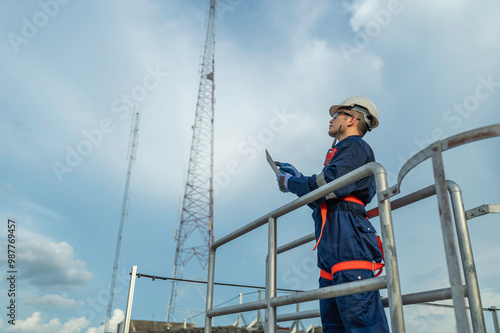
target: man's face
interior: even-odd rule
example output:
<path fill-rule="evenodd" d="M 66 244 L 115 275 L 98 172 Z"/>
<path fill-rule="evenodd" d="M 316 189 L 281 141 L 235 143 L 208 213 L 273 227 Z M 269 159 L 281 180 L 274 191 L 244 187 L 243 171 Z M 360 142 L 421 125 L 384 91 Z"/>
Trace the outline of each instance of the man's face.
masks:
<path fill-rule="evenodd" d="M 345 123 L 351 118 L 355 116 L 348 110 L 339 109 L 334 115 L 330 121 L 329 124 L 329 130 L 328 132 L 329 136 L 334 137 L 336 136 L 339 130 L 339 126 L 340 128 L 341 124 L 344 129 L 345 127 Z"/>

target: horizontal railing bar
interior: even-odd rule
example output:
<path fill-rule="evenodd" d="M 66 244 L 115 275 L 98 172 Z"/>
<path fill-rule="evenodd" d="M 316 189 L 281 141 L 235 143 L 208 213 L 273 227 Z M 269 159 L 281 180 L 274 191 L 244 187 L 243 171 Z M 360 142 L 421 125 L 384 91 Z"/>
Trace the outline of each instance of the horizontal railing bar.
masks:
<path fill-rule="evenodd" d="M 432 185 L 417 191 L 409 194 L 405 196 L 391 202 L 391 210 L 395 210 L 431 196 L 436 194 L 434 185 Z M 315 240 L 315 235 L 316 234 L 312 233 L 278 247 L 277 253 L 279 254 L 300 246 L 305 244 L 311 241 Z M 371 218 L 375 217 L 379 215 L 378 207 L 375 207 L 367 212 L 367 217 Z"/>
<path fill-rule="evenodd" d="M 387 283 L 386 282 L 385 276 L 381 277 L 377 277 L 359 281 L 350 282 L 328 287 L 302 292 L 295 293 L 295 294 L 277 297 L 270 300 L 269 303 L 274 307 L 316 300 L 320 299 L 336 297 L 357 293 L 372 291 L 386 288 Z M 214 309 L 207 311 L 207 317 L 213 317 L 242 312 L 252 311 L 267 308 L 267 300 L 261 300 L 252 302 Z"/>
<path fill-rule="evenodd" d="M 485 204 L 483 205 L 482 205 L 466 211 L 465 213 L 466 215 L 466 219 L 469 220 L 486 214 L 495 213 L 500 213 L 500 204 Z"/>
<path fill-rule="evenodd" d="M 410 294 L 402 295 L 403 305 L 408 305 L 417 304 L 442 300 L 447 300 L 452 298 L 451 293 L 451 288 L 441 288 L 443 289 L 438 289 L 420 292 Z M 388 299 L 383 297 L 382 302 L 384 307 L 388 307 Z M 464 291 L 465 295 L 467 295 L 466 291 L 466 287 L 464 285 Z"/>
<path fill-rule="evenodd" d="M 297 320 L 315 318 L 320 317 L 320 312 L 319 308 L 314 310 L 305 311 L 299 312 L 290 313 L 279 315 L 277 317 L 277 322 L 283 322 Z"/>
<path fill-rule="evenodd" d="M 220 308 L 208 310 L 205 314 L 209 317 L 213 317 L 237 313 L 258 310 L 267 308 L 267 300 L 261 300 L 257 301 L 246 303 Z"/>
<path fill-rule="evenodd" d="M 428 302 L 451 299 L 451 288 L 445 288 L 439 289 L 426 291 L 403 295 L 402 296 L 403 305 L 407 305 L 420 304 Z M 280 315 L 276 318 L 278 322 L 283 322 L 296 320 L 316 318 L 320 317 L 320 310 L 318 309 L 305 311 L 289 313 Z M 383 298 L 382 302 L 385 308 L 389 307 L 388 302 L 388 298 Z M 464 292 L 466 289 L 464 286 Z"/>
<path fill-rule="evenodd" d="M 386 172 L 382 165 L 376 162 L 371 162 L 338 178 L 331 182 L 301 197 L 294 200 L 259 218 L 250 223 L 215 241 L 211 246 L 212 251 L 221 246 L 267 223 L 270 216 L 271 217 L 277 218 L 284 215 L 324 196 L 332 192 L 348 185 L 361 179 L 376 173 L 386 173 Z"/>
<path fill-rule="evenodd" d="M 434 195 L 436 194 L 435 185 L 431 185 L 427 187 L 419 190 L 397 199 L 391 202 L 391 211 L 396 210 L 403 207 L 414 203 Z M 378 208 L 379 207 L 375 207 L 367 212 L 367 218 L 371 218 L 375 217 L 379 215 Z"/>
<path fill-rule="evenodd" d="M 401 184 L 403 179 L 411 170 L 424 161 L 432 156 L 433 146 L 437 145 L 441 145 L 441 149 L 443 152 L 461 145 L 485 139 L 500 136 L 500 124 L 495 124 L 457 134 L 457 135 L 435 142 L 412 156 L 403 166 L 400 170 L 398 175 L 397 184 L 388 189 L 386 192 L 394 194 L 399 193 Z"/>
<path fill-rule="evenodd" d="M 294 294 L 277 297 L 270 300 L 270 305 L 274 307 L 323 299 L 348 295 L 358 293 L 379 290 L 387 287 L 386 276 L 381 276 L 368 279 L 344 283 L 336 285 L 303 292 L 294 293 Z"/>
<path fill-rule="evenodd" d="M 312 233 L 305 236 L 288 243 L 281 246 L 277 248 L 277 254 L 288 251 L 292 249 L 307 243 L 311 241 L 315 240 L 315 235 L 316 234 Z"/>

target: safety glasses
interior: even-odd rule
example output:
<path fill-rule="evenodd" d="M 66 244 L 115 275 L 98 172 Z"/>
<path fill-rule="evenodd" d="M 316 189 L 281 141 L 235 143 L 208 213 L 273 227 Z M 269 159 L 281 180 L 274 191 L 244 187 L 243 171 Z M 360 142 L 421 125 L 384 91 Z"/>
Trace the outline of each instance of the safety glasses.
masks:
<path fill-rule="evenodd" d="M 358 119 L 359 121 L 360 119 L 353 115 L 341 110 L 339 110 L 333 115 L 332 119 L 335 119 L 339 116 L 337 115 L 343 114 L 350 117 L 354 117 Z"/>

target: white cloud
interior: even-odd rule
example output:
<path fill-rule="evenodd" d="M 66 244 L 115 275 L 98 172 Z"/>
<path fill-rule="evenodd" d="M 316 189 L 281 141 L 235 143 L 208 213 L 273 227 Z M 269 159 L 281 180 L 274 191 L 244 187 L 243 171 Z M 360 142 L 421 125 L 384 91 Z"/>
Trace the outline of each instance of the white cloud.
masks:
<path fill-rule="evenodd" d="M 119 309 L 115 309 L 113 312 L 112 317 L 109 324 L 109 328 L 108 328 L 110 332 L 115 332 L 117 328 L 117 325 L 123 321 L 124 319 L 124 313 L 123 311 Z M 102 325 L 98 327 L 92 327 L 87 329 L 86 333 L 99 333 L 104 331 L 104 325 Z"/>
<path fill-rule="evenodd" d="M 339 63 L 342 62 L 342 55 L 336 54 L 328 45 L 324 40 L 313 39 L 310 41 L 304 41 L 301 48 L 293 55 L 293 61 L 292 74 L 296 84 L 303 89 L 305 94 L 312 95 L 318 86 L 324 86 L 330 83 L 332 78 L 330 75 L 325 75 L 325 73 L 336 73 L 339 69 Z"/>
<path fill-rule="evenodd" d="M 9 330 L 17 332 L 50 333 L 76 333 L 80 332 L 87 327 L 89 322 L 85 317 L 75 318 L 70 318 L 67 322 L 62 323 L 56 318 L 50 320 L 46 323 L 42 323 L 42 316 L 40 312 L 36 312 L 30 317 L 24 320 L 16 320 L 15 326 L 11 326 Z"/>
<path fill-rule="evenodd" d="M 405 324 L 407 331 L 421 333 L 451 333 L 456 331 L 453 309 L 433 306 L 429 305 L 417 305 L 415 306 L 411 306 L 405 307 Z"/>
<path fill-rule="evenodd" d="M 23 268 L 20 277 L 27 280 L 33 285 L 40 286 L 62 287 L 66 288 L 74 286 L 84 285 L 93 277 L 92 273 L 88 272 L 84 261 L 75 258 L 75 254 L 72 246 L 65 242 L 55 243 L 44 237 L 41 237 L 19 244 L 18 261 Z"/>
<path fill-rule="evenodd" d="M 374 11 L 377 6 L 378 0 L 359 0 L 350 5 L 346 8 L 352 13 L 352 17 L 349 22 L 351 26 L 354 31 L 358 31 L 367 21 L 371 19 L 371 15 L 370 14 Z"/>
<path fill-rule="evenodd" d="M 25 303 L 29 305 L 48 306 L 54 307 L 75 308 L 77 305 L 77 301 L 73 299 L 66 298 L 66 295 L 61 296 L 56 294 L 49 294 L 51 295 L 46 295 L 39 298 L 35 297 L 27 299 Z"/>

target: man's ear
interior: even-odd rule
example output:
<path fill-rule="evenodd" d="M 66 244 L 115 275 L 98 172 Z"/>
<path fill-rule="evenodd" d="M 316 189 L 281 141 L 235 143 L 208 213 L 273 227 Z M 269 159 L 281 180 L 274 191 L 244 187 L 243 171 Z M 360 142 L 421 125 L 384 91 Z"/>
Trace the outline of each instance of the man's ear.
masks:
<path fill-rule="evenodd" d="M 349 117 L 349 119 L 347 123 L 347 126 L 352 127 L 350 126 L 354 126 L 356 122 L 356 118 L 354 117 Z"/>

